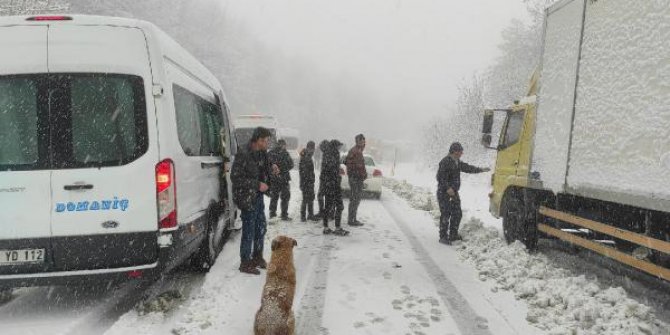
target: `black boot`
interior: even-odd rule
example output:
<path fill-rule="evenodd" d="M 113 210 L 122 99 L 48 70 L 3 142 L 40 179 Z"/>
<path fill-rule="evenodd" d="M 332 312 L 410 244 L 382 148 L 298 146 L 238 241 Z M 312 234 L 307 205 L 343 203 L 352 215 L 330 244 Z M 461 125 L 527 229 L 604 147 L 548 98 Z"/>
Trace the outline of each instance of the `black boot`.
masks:
<path fill-rule="evenodd" d="M 242 261 L 239 268 L 239 271 L 243 273 L 251 274 L 256 275 L 260 275 L 260 271 L 256 268 L 255 263 L 251 260 L 247 261 Z"/>
<path fill-rule="evenodd" d="M 267 263 L 264 259 L 262 255 L 263 254 L 254 253 L 254 255 L 251 261 L 253 266 L 262 269 L 267 269 Z"/>

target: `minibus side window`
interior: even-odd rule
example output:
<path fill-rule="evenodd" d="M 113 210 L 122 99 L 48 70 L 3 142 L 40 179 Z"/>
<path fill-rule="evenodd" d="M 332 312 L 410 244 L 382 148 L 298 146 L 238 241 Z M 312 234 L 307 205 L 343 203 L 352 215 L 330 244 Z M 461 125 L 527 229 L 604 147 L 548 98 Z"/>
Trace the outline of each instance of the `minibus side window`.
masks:
<path fill-rule="evenodd" d="M 221 156 L 221 140 L 220 133 L 223 122 L 220 109 L 216 105 L 204 100 L 200 102 L 202 106 L 201 111 L 201 121 L 203 138 L 202 139 L 202 148 L 201 153 L 202 155 Z"/>
<path fill-rule="evenodd" d="M 173 88 L 175 108 L 179 141 L 185 153 L 190 156 L 201 156 L 202 139 L 200 119 L 202 105 L 197 102 L 197 96 L 181 87 L 174 84 Z"/>

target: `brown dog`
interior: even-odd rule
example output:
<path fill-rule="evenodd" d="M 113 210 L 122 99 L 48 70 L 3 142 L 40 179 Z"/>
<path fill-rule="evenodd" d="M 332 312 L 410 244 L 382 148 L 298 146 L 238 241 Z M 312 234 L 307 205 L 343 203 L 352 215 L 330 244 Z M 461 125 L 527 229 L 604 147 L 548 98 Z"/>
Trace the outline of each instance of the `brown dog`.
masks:
<path fill-rule="evenodd" d="M 270 263 L 268 267 L 266 283 L 262 295 L 261 306 L 256 315 L 254 327 L 254 335 L 293 335 L 295 327 L 295 320 L 292 307 L 295 291 L 296 281 L 295 268 L 293 262 L 293 248 L 298 245 L 294 239 L 284 236 L 279 236 L 272 241 L 272 254 Z"/>

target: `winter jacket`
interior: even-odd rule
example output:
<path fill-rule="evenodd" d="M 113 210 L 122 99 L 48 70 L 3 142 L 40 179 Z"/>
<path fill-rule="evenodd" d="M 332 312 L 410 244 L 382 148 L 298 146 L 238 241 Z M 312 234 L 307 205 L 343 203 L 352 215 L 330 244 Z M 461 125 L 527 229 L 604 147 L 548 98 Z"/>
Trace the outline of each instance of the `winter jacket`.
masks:
<path fill-rule="evenodd" d="M 323 170 L 324 172 L 325 159 L 323 158 L 327 155 L 327 151 L 331 148 L 330 142 L 324 140 L 319 144 L 320 160 L 320 172 L 321 170 L 320 177 L 320 188 L 321 190 L 323 183 L 324 185 L 324 177 Z"/>
<path fill-rule="evenodd" d="M 324 188 L 324 193 L 329 194 L 337 194 L 341 193 L 341 185 L 340 164 L 340 154 L 337 148 L 336 148 L 331 142 L 323 153 L 320 180 Z"/>
<path fill-rule="evenodd" d="M 300 187 L 301 191 L 310 190 L 313 192 L 315 183 L 315 179 L 314 164 L 311 154 L 307 154 L 304 149 L 300 154 L 299 169 L 300 183 Z"/>
<path fill-rule="evenodd" d="M 275 186 L 279 186 L 287 184 L 291 179 L 290 174 L 290 170 L 293 169 L 294 165 L 293 161 L 290 156 L 287 150 L 276 147 L 268 153 L 270 164 L 276 164 L 279 168 L 280 172 L 278 176 L 271 175 L 272 182 Z"/>
<path fill-rule="evenodd" d="M 438 192 L 445 192 L 451 187 L 455 192 L 459 191 L 461 183 L 460 172 L 471 173 L 480 173 L 484 171 L 480 168 L 476 167 L 463 162 L 448 154 L 439 164 L 439 169 L 436 176 L 438 183 Z"/>
<path fill-rule="evenodd" d="M 233 191 L 233 201 L 239 208 L 246 211 L 250 211 L 254 209 L 255 201 L 259 192 L 260 182 L 268 183 L 271 172 L 271 167 L 266 151 L 252 151 L 248 145 L 245 150 L 241 150 L 236 154 L 231 173 L 231 179 Z"/>
<path fill-rule="evenodd" d="M 350 149 L 345 159 L 345 164 L 347 168 L 347 173 L 350 179 L 351 178 L 363 180 L 367 179 L 367 173 L 363 154 L 363 150 L 357 146 Z"/>

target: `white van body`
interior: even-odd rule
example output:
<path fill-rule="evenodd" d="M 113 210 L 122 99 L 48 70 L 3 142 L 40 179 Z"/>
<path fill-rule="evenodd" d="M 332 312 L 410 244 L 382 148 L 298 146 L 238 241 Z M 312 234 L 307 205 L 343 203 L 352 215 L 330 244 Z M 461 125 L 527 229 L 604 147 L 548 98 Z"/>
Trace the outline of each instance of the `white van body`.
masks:
<path fill-rule="evenodd" d="M 261 127 L 267 128 L 272 133 L 270 147 L 272 147 L 276 144 L 278 139 L 281 138 L 278 128 L 278 122 L 273 116 L 252 114 L 254 115 L 239 115 L 234 118 L 234 122 L 235 135 L 238 148 L 247 145 L 252 136 L 254 129 Z"/>
<path fill-rule="evenodd" d="M 76 15 L 65 17 L 6 17 L 0 18 L 0 108 L 0 223 L 0 286 L 21 286 L 71 282 L 77 279 L 134 277 L 163 272 L 189 259 L 206 269 L 211 266 L 222 246 L 225 231 L 235 217 L 229 178 L 222 172 L 224 161 L 230 154 L 231 125 L 222 86 L 209 71 L 173 40 L 151 23 L 129 19 Z"/>

